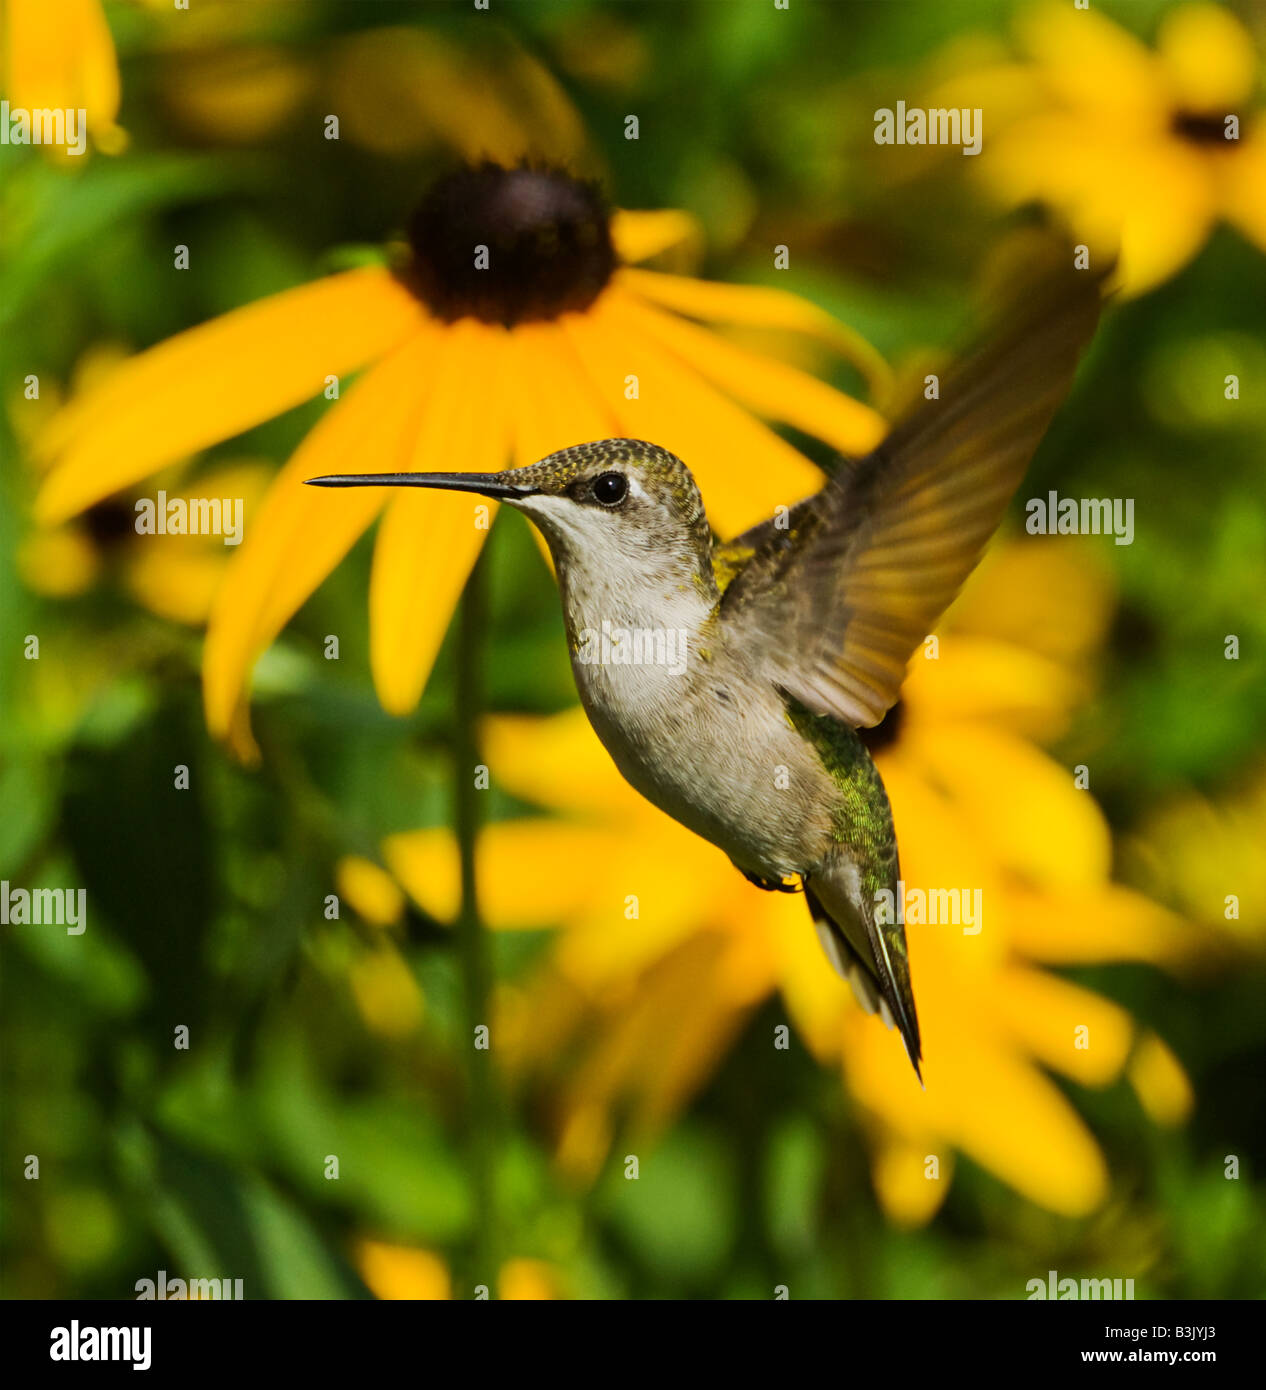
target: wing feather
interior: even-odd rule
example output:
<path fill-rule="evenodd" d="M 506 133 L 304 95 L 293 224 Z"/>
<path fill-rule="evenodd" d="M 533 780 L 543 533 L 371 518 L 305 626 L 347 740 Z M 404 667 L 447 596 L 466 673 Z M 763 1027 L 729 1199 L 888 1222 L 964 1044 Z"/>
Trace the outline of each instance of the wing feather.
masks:
<path fill-rule="evenodd" d="M 1057 269 L 1044 257 L 1024 277 L 1001 327 L 941 380 L 939 400 L 920 402 L 869 456 L 841 468 L 818 494 L 792 508 L 783 527 L 767 521 L 719 551 L 728 569 L 719 612 L 733 639 L 759 655 L 767 677 L 811 709 L 863 727 L 876 724 L 897 699 L 907 663 L 978 562 L 1056 409 L 1070 390 L 1077 363 L 1098 322 L 1102 276 L 1073 269 L 1069 251 Z"/>

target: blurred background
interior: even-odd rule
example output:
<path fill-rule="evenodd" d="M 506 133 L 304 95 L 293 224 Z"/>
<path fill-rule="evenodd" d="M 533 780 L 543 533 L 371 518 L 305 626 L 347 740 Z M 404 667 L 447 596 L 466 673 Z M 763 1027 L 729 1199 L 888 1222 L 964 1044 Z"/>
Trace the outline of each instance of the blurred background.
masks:
<path fill-rule="evenodd" d="M 1031 1278 L 1132 1277 L 1137 1297 L 1253 1297 L 1265 1293 L 1266 1031 L 1266 481 L 1266 126 L 1259 5 L 1054 4 L 692 3 L 258 3 L 79 0 L 59 6 L 0 4 L 0 77 L 10 105 L 86 107 L 85 154 L 0 143 L 0 649 L 0 872 L 10 888 L 85 888 L 87 931 L 13 922 L 3 928 L 4 1296 L 131 1297 L 140 1278 L 242 1278 L 247 1297 L 517 1298 L 1024 1297 Z M 986 885 L 981 936 L 911 927 L 911 954 L 928 1056 L 924 1096 L 891 1035 L 861 1015 L 819 954 L 801 904 L 762 893 L 625 789 L 578 717 L 553 578 L 520 517 L 493 525 L 465 638 L 436 601 L 438 655 L 415 710 L 385 713 L 370 675 L 371 529 L 302 606 L 255 667 L 248 741 L 208 733 L 202 691 L 205 624 L 238 553 L 213 538 L 137 536 L 133 498 L 168 493 L 243 497 L 247 532 L 272 479 L 329 405 L 320 395 L 53 519 L 34 501 L 56 461 L 40 443 L 59 411 L 133 354 L 218 315 L 330 273 L 388 261 L 425 189 L 459 161 L 530 157 L 596 180 L 614 207 L 684 213 L 642 249 L 660 275 L 793 292 L 872 344 L 893 375 L 755 311 L 706 330 L 721 347 L 795 367 L 882 411 L 960 336 L 998 229 L 1052 209 L 1089 243 L 1119 251 L 1116 293 L 1071 399 L 1040 449 L 997 545 L 945 622 L 936 675 L 922 668 L 871 744 L 892 795 L 908 882 Z M 897 105 L 982 109 L 983 151 L 876 144 L 875 113 Z M 1026 534 L 1024 500 L 1131 498 L 1134 540 Z M 831 433 L 776 429 L 817 465 L 831 466 Z M 727 473 L 714 459 L 704 498 L 724 507 Z M 472 1059 L 471 1020 L 487 1018 L 492 1046 Z"/>

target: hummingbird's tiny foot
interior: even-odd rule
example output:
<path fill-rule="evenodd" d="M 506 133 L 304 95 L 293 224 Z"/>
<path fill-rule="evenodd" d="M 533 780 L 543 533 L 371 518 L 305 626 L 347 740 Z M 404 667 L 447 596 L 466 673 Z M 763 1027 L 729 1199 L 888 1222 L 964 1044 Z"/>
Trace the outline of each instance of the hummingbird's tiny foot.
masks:
<path fill-rule="evenodd" d="M 765 891 L 771 892 L 798 893 L 804 891 L 803 878 L 793 882 L 782 879 L 776 880 L 767 878 L 741 870 L 748 881 Z"/>

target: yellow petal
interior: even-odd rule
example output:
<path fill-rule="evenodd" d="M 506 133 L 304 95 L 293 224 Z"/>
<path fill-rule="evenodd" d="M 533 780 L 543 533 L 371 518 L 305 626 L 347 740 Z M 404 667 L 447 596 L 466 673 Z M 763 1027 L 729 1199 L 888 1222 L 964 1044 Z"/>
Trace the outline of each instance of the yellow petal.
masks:
<path fill-rule="evenodd" d="M 1082 687 L 1070 670 L 1044 657 L 1009 644 L 954 632 L 940 634 L 936 660 L 928 660 L 917 650 L 911 661 L 901 694 L 909 710 L 926 707 L 932 717 L 955 720 L 964 718 L 999 724 L 1032 736 L 1053 737 L 1063 732 Z"/>
<path fill-rule="evenodd" d="M 313 85 L 314 72 L 307 59 L 277 44 L 235 42 L 231 47 L 197 50 L 164 63 L 162 104 L 176 113 L 181 126 L 211 144 L 261 144 L 281 127 L 309 95 Z"/>
<path fill-rule="evenodd" d="M 416 1031 L 423 1017 L 424 1001 L 414 976 L 399 952 L 391 944 L 383 943 L 366 950 L 357 951 L 349 967 L 348 982 L 361 1014 L 370 1029 L 388 1038 L 406 1037 Z"/>
<path fill-rule="evenodd" d="M 160 534 L 138 537 L 125 550 L 124 582 L 137 601 L 160 616 L 176 622 L 199 624 L 206 620 L 219 587 L 236 550 L 226 543 L 232 523 L 230 509 L 240 504 L 242 529 L 238 540 L 254 519 L 256 508 L 273 476 L 270 467 L 244 460 L 212 467 L 177 489 L 167 489 L 168 505 L 173 499 L 190 503 L 203 499 L 223 500 L 225 520 L 222 533 L 201 535 Z"/>
<path fill-rule="evenodd" d="M 639 302 L 631 296 L 612 296 L 612 312 L 627 323 L 630 340 L 645 336 L 659 343 L 714 384 L 759 414 L 791 425 L 832 445 L 845 454 L 861 457 L 876 446 L 887 431 L 887 423 L 874 410 L 804 372 L 768 356 L 756 354 L 683 319 Z"/>
<path fill-rule="evenodd" d="M 1141 1037 L 1129 1064 L 1128 1077 L 1150 1119 L 1159 1124 L 1173 1126 L 1187 1119 L 1195 1102 L 1192 1087 L 1180 1062 L 1161 1038 L 1148 1031 Z"/>
<path fill-rule="evenodd" d="M 1195 254 L 1209 233 L 1215 211 L 1216 182 L 1212 162 L 1199 151 L 1167 134 L 1167 128 L 1144 132 L 1116 130 L 1116 116 L 1095 113 L 1066 116 L 1057 112 L 1021 122 L 995 139 L 981 175 L 997 196 L 1015 204 L 1037 199 L 1054 203 L 1068 215 L 1078 239 L 1089 244 L 1093 261 L 1114 250 L 1119 262 L 1112 286 L 1131 296 L 1145 292 L 1175 273 Z"/>
<path fill-rule="evenodd" d="M 471 95 L 482 75 L 474 55 L 436 32 L 398 26 L 383 26 L 345 37 L 332 54 L 332 88 L 348 137 L 367 148 L 396 156 L 443 142 L 462 152 L 475 143 L 473 158 L 508 156 L 511 163 L 524 153 L 522 137 L 497 90 L 488 89 L 482 100 Z M 461 114 L 469 115 L 468 129 L 461 128 Z"/>
<path fill-rule="evenodd" d="M 1046 0 L 1021 8 L 1016 28 L 1023 44 L 1041 63 L 1041 79 L 1060 100 L 1076 107 L 1088 108 L 1105 119 L 1116 119 L 1133 124 L 1143 120 L 1163 121 L 1167 91 L 1157 57 L 1129 32 L 1095 10 L 1074 10 L 1073 5 Z"/>
<path fill-rule="evenodd" d="M 355 488 L 334 492 L 302 485 L 307 478 L 334 472 L 402 471 L 409 454 L 421 383 L 426 382 L 441 340 L 439 329 L 427 328 L 367 374 L 322 418 L 278 475 L 221 586 L 210 619 L 203 660 L 204 702 L 209 729 L 220 738 L 228 735 L 249 669 L 258 655 L 364 531 L 385 500 L 382 488 Z"/>
<path fill-rule="evenodd" d="M 1093 888 L 1106 880 L 1111 860 L 1111 841 L 1104 818 L 1089 792 L 1075 788 L 1071 768 L 1062 767 L 1035 746 L 1003 731 L 964 723 L 918 737 L 917 746 L 907 749 L 909 757 L 921 761 L 926 773 L 951 790 L 954 803 L 980 843 L 1004 865 L 1047 888 Z M 913 729 L 909 743 L 916 742 Z"/>
<path fill-rule="evenodd" d="M 101 561 L 89 535 L 80 528 L 67 526 L 49 530 L 38 530 L 23 539 L 17 553 L 17 567 L 23 583 L 34 592 L 55 598 L 65 598 L 84 592 L 98 577 L 101 570 Z"/>
<path fill-rule="evenodd" d="M 1263 116 L 1259 113 L 1256 118 L 1258 125 L 1256 129 L 1242 136 L 1240 149 L 1232 160 L 1227 160 L 1222 171 L 1221 196 L 1226 216 L 1262 251 L 1266 251 L 1266 129 L 1262 128 Z"/>
<path fill-rule="evenodd" d="M 581 709 L 577 707 L 547 718 L 528 716 L 500 716 L 487 720 L 482 731 L 486 754 L 498 783 L 517 797 L 542 806 L 585 813 L 613 821 L 646 805 L 623 779 Z M 559 776 L 565 767 L 568 776 Z"/>
<path fill-rule="evenodd" d="M 1021 541 L 992 546 L 947 613 L 943 627 L 956 633 L 945 645 L 958 644 L 960 633 L 1004 643 L 1011 648 L 1038 653 L 1071 669 L 1065 673 L 1075 679 L 1104 640 L 1113 612 L 1115 599 L 1112 570 L 1093 541 L 1070 537 L 1027 537 Z"/>
<path fill-rule="evenodd" d="M 671 952 L 704 925 L 724 913 L 729 896 L 741 882 L 723 852 L 694 836 L 662 813 L 652 809 L 646 830 L 636 839 L 617 827 L 601 867 L 587 870 L 591 893 L 578 907 L 575 923 L 559 942 L 556 955 L 558 968 L 591 992 L 616 986 Z M 585 872 L 573 861 L 563 870 L 578 875 Z"/>
<path fill-rule="evenodd" d="M 517 326 L 510 335 L 503 389 L 511 403 L 513 456 L 516 466 L 527 466 L 560 449 L 619 434 L 618 423 L 594 389 L 568 336 L 557 323 L 530 323 Z M 553 570 L 552 556 L 538 528 L 531 531 L 547 565 Z"/>
<path fill-rule="evenodd" d="M 153 536 L 129 548 L 124 571 L 124 581 L 128 590 L 137 601 L 152 612 L 173 622 L 197 625 L 205 621 L 224 576 L 231 552 L 189 546 L 188 538 L 177 536 Z"/>
<path fill-rule="evenodd" d="M 558 1059 L 586 1018 L 591 1004 L 572 983 L 553 970 L 548 962 L 524 977 L 522 983 L 502 983 L 495 995 L 499 1055 L 508 1077 L 515 1081 L 533 1071 L 544 1069 L 556 1071 Z"/>
<path fill-rule="evenodd" d="M 954 1145 L 1029 1199 L 1051 1211 L 1070 1216 L 1085 1215 L 1102 1203 L 1107 1191 L 1107 1171 L 1099 1149 L 1081 1119 L 1050 1080 L 1013 1050 L 1009 1042 L 990 1032 L 970 998 L 935 1027 L 936 1045 L 927 1044 L 925 1059 L 926 1092 L 919 1090 L 900 1047 L 884 1046 L 892 1041 L 869 1017 L 851 1015 L 842 1055 L 849 1088 L 871 1113 L 912 1144 L 932 1143 L 924 1152 L 934 1152 L 937 1140 Z"/>
<path fill-rule="evenodd" d="M 685 211 L 666 209 L 646 211 L 616 210 L 611 217 L 610 231 L 617 254 L 623 263 L 630 264 L 649 259 L 684 243 L 702 245 L 703 234 L 697 219 Z"/>
<path fill-rule="evenodd" d="M 1138 157 L 1119 179 L 1116 195 L 1126 203 L 1121 240 L 1121 263 L 1117 281 L 1124 294 L 1135 295 L 1156 286 L 1183 267 L 1198 251 L 1209 235 L 1215 216 L 1215 178 L 1208 161 L 1175 140 L 1161 146 L 1146 157 Z"/>
<path fill-rule="evenodd" d="M 1136 960 L 1172 966 L 1199 953 L 1203 944 L 1201 935 L 1170 912 L 1136 892 L 1112 883 L 1100 887 L 1052 895 L 1015 889 L 1016 908 L 1011 915 L 1011 935 L 1015 948 L 1032 959 L 1053 963 L 1077 964 L 1121 960 Z"/>
<path fill-rule="evenodd" d="M 447 1267 L 439 1256 L 429 1251 L 364 1239 L 356 1247 L 356 1264 L 366 1284 L 379 1300 L 442 1300 L 451 1298 L 451 1281 Z"/>
<path fill-rule="evenodd" d="M 477 888 L 481 915 L 495 929 L 537 929 L 556 925 L 572 917 L 594 894 L 594 873 L 599 871 L 618 844 L 616 832 L 545 820 L 499 821 L 485 828 L 478 841 Z M 457 840 L 448 829 L 438 828 L 392 835 L 383 844 L 383 856 L 397 879 L 423 910 L 440 922 L 454 922 L 462 904 Z"/>
<path fill-rule="evenodd" d="M 364 268 L 342 273 L 241 308 L 159 344 L 129 361 L 93 392 L 72 401 L 51 422 L 39 445 L 41 452 L 60 456 L 36 500 L 36 514 L 43 522 L 60 520 L 177 459 L 235 435 L 302 402 L 321 390 L 327 376 L 343 376 L 385 352 L 423 321 L 418 303 L 382 268 Z"/>
<path fill-rule="evenodd" d="M 789 505 L 821 486 L 821 475 L 805 458 L 765 426 L 710 386 L 696 373 L 647 340 L 627 342 L 620 319 L 609 301 L 617 291 L 610 290 L 584 315 L 572 315 L 563 320 L 594 385 L 620 424 L 622 433 L 656 443 L 680 456 L 698 480 L 711 520 L 722 534 L 730 534 L 769 517 L 778 504 Z M 634 384 L 628 379 L 636 378 L 637 398 L 627 398 Z"/>
<path fill-rule="evenodd" d="M 904 737 L 890 750 L 880 750 L 876 762 L 889 794 L 900 853 L 901 877 L 907 892 L 918 889 L 921 898 L 910 901 L 909 917 L 925 919 L 907 924 L 912 970 L 916 976 L 950 971 L 958 982 L 966 974 L 978 975 L 995 970 L 1008 949 L 1010 905 L 1006 876 L 991 847 L 940 782 L 925 766 Z M 955 899 L 946 895 L 957 889 L 957 922 L 954 911 Z M 928 950 L 935 952 L 935 960 L 923 961 Z M 935 910 L 937 922 L 927 921 Z"/>
<path fill-rule="evenodd" d="M 560 1297 L 558 1275 L 554 1267 L 540 1260 L 517 1258 L 506 1261 L 502 1266 L 498 1278 L 498 1290 L 502 1300 L 515 1301 L 534 1301 L 553 1300 Z"/>
<path fill-rule="evenodd" d="M 776 955 L 778 986 L 795 1027 L 819 1061 L 826 1062 L 838 1056 L 842 1041 L 840 1021 L 842 1015 L 855 1006 L 848 984 L 828 965 L 815 932 L 805 923 L 773 935 L 771 946 Z"/>
<path fill-rule="evenodd" d="M 871 1163 L 872 1180 L 881 1205 L 891 1221 L 900 1227 L 915 1228 L 925 1225 L 938 1211 L 947 1197 L 953 1174 L 953 1150 L 943 1145 L 943 1152 L 937 1152 L 935 1144 L 915 1144 L 885 1136 L 876 1146 Z"/>
<path fill-rule="evenodd" d="M 1048 1066 L 1087 1086 L 1104 1086 L 1116 1078 L 1124 1064 L 1132 1042 L 1133 1028 L 1129 1015 L 1117 1005 L 1074 984 L 1043 972 L 1013 967 L 1000 973 L 997 982 L 997 1005 L 1000 1016 L 1027 1050 Z"/>
<path fill-rule="evenodd" d="M 603 1101 L 595 1101 L 585 1105 L 570 1105 L 560 1123 L 555 1155 L 558 1167 L 567 1180 L 579 1186 L 588 1186 L 596 1180 L 610 1148 L 613 1128 L 611 1107 Z"/>
<path fill-rule="evenodd" d="M 4 88 L 12 106 L 29 110 L 43 108 L 85 110 L 87 122 L 94 135 L 112 129 L 119 107 L 119 77 L 112 38 L 99 0 L 8 0 L 7 82 Z"/>
<path fill-rule="evenodd" d="M 586 1113 L 596 1106 L 629 1110 L 634 1133 L 647 1139 L 663 1127 L 691 1095 L 729 1045 L 748 1010 L 749 1001 L 728 999 L 718 986 L 726 950 L 725 939 L 709 932 L 689 937 L 637 975 L 634 995 L 610 1011 L 610 1022 L 596 1047 L 591 1047 L 569 1092 L 569 1106 Z"/>
<path fill-rule="evenodd" d="M 965 1057 L 952 1087 L 946 1087 L 945 1103 L 958 1107 L 951 1134 L 963 1151 L 1036 1203 L 1065 1216 L 1083 1216 L 1101 1205 L 1108 1192 L 1108 1174 L 1101 1152 L 1081 1118 L 1056 1087 L 1038 1071 L 1001 1049 Z"/>
<path fill-rule="evenodd" d="M 567 334 L 557 323 L 537 324 L 523 324 L 511 331 L 504 386 L 513 402 L 513 439 L 515 463 L 520 466 L 531 464 L 560 449 L 580 443 L 611 437 L 619 429 L 616 419 L 590 381 Z"/>
<path fill-rule="evenodd" d="M 767 286 L 728 284 L 628 267 L 620 271 L 615 283 L 633 294 L 678 313 L 711 322 L 786 331 L 811 337 L 827 345 L 862 372 L 875 399 L 885 399 L 891 388 L 891 371 L 878 352 L 859 334 L 811 302 L 789 291 Z"/>
<path fill-rule="evenodd" d="M 1257 63 L 1252 38 L 1238 18 L 1225 6 L 1213 4 L 1188 4 L 1171 10 L 1163 16 L 1157 36 L 1157 48 L 1163 59 L 1175 104 L 1186 111 L 1224 115 L 1235 111 L 1253 90 Z"/>
<path fill-rule="evenodd" d="M 371 670 L 383 709 L 398 716 L 411 712 L 420 697 L 453 612 L 495 514 L 496 502 L 458 493 L 401 489 L 393 491 L 377 537 L 369 594 Z M 430 402 L 419 423 L 406 471 L 496 471 L 504 467 L 507 442 L 500 361 L 505 351 L 505 332 L 467 319 L 448 328 L 430 387 Z"/>
<path fill-rule="evenodd" d="M 404 896 L 390 875 L 371 861 L 359 856 L 352 855 L 341 858 L 336 868 L 336 885 L 340 898 L 348 902 L 362 919 L 377 926 L 390 926 L 399 920 L 404 910 Z"/>
<path fill-rule="evenodd" d="M 488 34 L 475 44 L 460 44 L 433 30 L 385 25 L 340 41 L 333 65 L 334 106 L 343 116 L 349 137 L 368 148 L 396 155 L 445 145 L 471 163 L 489 158 L 505 166 L 542 156 L 570 168 L 584 151 L 584 127 L 574 107 L 549 70 L 510 41 Z"/>

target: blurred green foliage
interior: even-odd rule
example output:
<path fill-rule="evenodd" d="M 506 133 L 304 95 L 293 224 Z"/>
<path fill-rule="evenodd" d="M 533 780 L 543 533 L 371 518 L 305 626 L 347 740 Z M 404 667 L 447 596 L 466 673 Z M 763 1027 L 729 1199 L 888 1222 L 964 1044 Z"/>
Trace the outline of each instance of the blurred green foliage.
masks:
<path fill-rule="evenodd" d="M 322 914 L 339 856 L 375 853 L 384 835 L 450 819 L 452 656 L 446 648 L 416 718 L 383 715 L 369 686 L 364 609 L 370 544 L 363 541 L 259 665 L 255 717 L 265 763 L 248 774 L 209 743 L 200 717 L 200 635 L 148 616 L 108 583 L 66 602 L 33 595 L 15 568 L 33 488 L 8 415 L 3 431 L 0 592 L 0 864 L 11 883 L 85 886 L 93 913 L 85 936 L 6 927 L 3 952 L 4 1294 L 119 1298 L 155 1272 L 244 1278 L 249 1297 L 366 1297 L 354 1247 L 362 1236 L 439 1251 L 465 1283 L 474 1211 L 463 1124 L 460 981 L 449 932 L 410 908 L 402 948 L 426 1001 L 420 1031 L 396 1040 L 369 1030 L 347 987 L 348 961 L 375 929 Z M 1255 1296 L 1265 1292 L 1266 1204 L 1256 1178 L 1266 1160 L 1260 903 L 1256 955 L 1187 983 L 1132 965 L 1074 972 L 1163 1031 L 1193 1079 L 1198 1109 L 1181 1131 L 1150 1128 L 1126 1085 L 1075 1095 L 1109 1157 L 1113 1196 L 1096 1216 L 1075 1222 L 1041 1212 L 964 1160 L 945 1209 L 926 1230 L 889 1228 L 873 1200 L 864 1147 L 839 1081 L 800 1052 L 771 1070 L 766 1039 L 784 1012 L 767 1003 L 706 1088 L 627 1183 L 616 1160 L 591 1192 L 568 1187 L 551 1166 L 544 1116 L 517 1099 L 502 1114 L 498 1172 L 501 1253 L 545 1260 L 567 1296 L 767 1297 L 782 1283 L 797 1297 L 1017 1297 L 1044 1272 L 1135 1274 L 1139 1296 Z M 768 4 L 514 4 L 483 16 L 561 75 L 622 206 L 690 208 L 709 232 L 708 276 L 773 282 L 766 249 L 784 224 L 809 244 L 792 285 L 862 331 L 895 360 L 945 336 L 961 315 L 967 270 L 992 233 L 991 215 L 955 179 L 884 188 L 862 143 L 829 117 L 840 95 L 883 74 L 891 93 L 948 39 L 1005 30 L 1010 5 L 794 3 L 785 16 Z M 1067 743 L 1096 764 L 1095 793 L 1122 836 L 1186 788 L 1229 798 L 1262 766 L 1266 729 L 1266 515 L 1260 375 L 1232 424 L 1193 392 L 1193 352 L 1266 362 L 1266 259 L 1223 228 L 1183 274 L 1110 315 L 1073 410 L 1062 416 L 1033 466 L 1032 493 L 1138 498 L 1137 543 L 1108 551 L 1121 600 L 1097 695 Z M 98 339 L 138 347 L 336 265 L 397 231 L 444 152 L 391 157 L 320 137 L 318 120 L 302 113 L 246 147 L 217 148 L 183 131 L 163 100 L 165 20 L 112 4 L 131 148 L 68 173 L 17 147 L 0 147 L 0 383 L 12 408 L 27 372 L 65 382 L 84 348 Z M 500 709 L 555 711 L 573 700 L 556 597 L 524 524 L 507 517 L 490 541 L 489 704 Z M 471 43 L 471 7 L 383 2 L 264 7 L 258 34 L 306 56 L 369 27 L 414 22 Z M 571 76 L 558 58 L 568 35 L 592 18 L 645 51 L 627 89 Z M 212 453 L 284 459 L 315 418 L 303 407 Z M 494 939 L 498 975 L 514 980 L 550 942 L 546 932 Z M 1116 5 L 1119 21 L 1147 35 L 1161 4 Z M 172 275 L 170 246 L 196 246 L 197 274 Z M 1228 681 L 1220 640 L 1237 631 L 1244 656 Z M 20 655 L 28 632 L 41 638 L 39 681 Z M 642 112 L 642 140 L 621 138 L 625 109 Z M 321 660 L 321 638 L 343 633 L 341 660 Z M 1241 1181 L 1223 1180 L 1225 1154 L 1240 1155 Z M 172 788 L 174 765 L 190 767 L 190 793 Z M 26 1154 L 40 1155 L 39 1183 L 22 1179 Z M 494 790 L 490 818 L 519 809 Z M 324 1155 L 340 1155 L 339 1181 L 323 1176 Z M 198 1045 L 173 1048 L 178 1024 Z"/>

